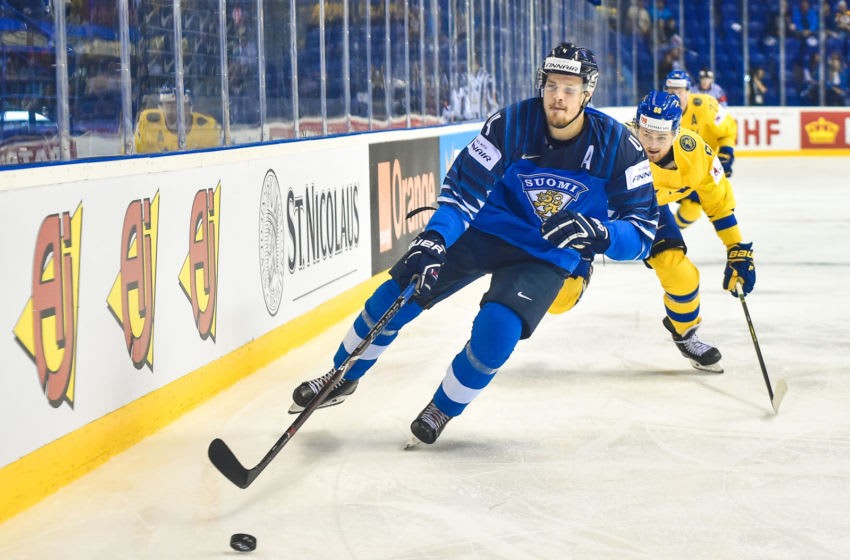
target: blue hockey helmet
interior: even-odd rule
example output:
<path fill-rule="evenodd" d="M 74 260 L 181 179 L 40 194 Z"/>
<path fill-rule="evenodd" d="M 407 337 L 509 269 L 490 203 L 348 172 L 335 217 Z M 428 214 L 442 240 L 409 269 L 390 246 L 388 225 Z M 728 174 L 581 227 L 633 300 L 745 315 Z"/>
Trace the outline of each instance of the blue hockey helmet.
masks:
<path fill-rule="evenodd" d="M 692 81 L 686 70 L 672 70 L 667 75 L 665 79 L 665 88 L 683 88 L 690 90 L 692 86 Z"/>
<path fill-rule="evenodd" d="M 548 74 L 576 75 L 582 78 L 585 91 L 592 96 L 598 81 L 598 67 L 593 53 L 590 49 L 579 47 L 572 43 L 566 42 L 558 45 L 545 57 L 542 67 L 538 68 L 537 77 L 537 88 L 543 90 Z"/>
<path fill-rule="evenodd" d="M 677 96 L 663 91 L 652 90 L 642 99 L 637 108 L 635 122 L 638 126 L 654 132 L 671 132 L 675 135 L 679 128 L 682 116 L 682 108 Z"/>

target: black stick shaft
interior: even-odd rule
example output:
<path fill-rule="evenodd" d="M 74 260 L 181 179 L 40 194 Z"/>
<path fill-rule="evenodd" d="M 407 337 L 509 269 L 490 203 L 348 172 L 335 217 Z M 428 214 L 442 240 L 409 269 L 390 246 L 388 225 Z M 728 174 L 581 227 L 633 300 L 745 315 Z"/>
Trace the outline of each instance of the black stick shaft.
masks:
<path fill-rule="evenodd" d="M 303 410 L 256 466 L 247 470 L 238 460 L 223 440 L 217 438 L 211 442 L 208 451 L 208 457 L 216 468 L 235 485 L 243 489 L 248 487 L 270 463 L 296 433 L 317 408 L 321 405 L 354 361 L 368 348 L 389 322 L 410 299 L 414 295 L 418 279 L 414 277 L 412 281 L 379 319 L 374 326 L 355 349 L 343 361 L 335 370 L 332 378 Z"/>
<path fill-rule="evenodd" d="M 741 286 L 738 286 L 738 296 L 742 306 L 757 356 L 771 401 L 774 399 L 774 394 L 764 361 L 756 334 L 748 309 L 745 299 L 745 295 Z"/>

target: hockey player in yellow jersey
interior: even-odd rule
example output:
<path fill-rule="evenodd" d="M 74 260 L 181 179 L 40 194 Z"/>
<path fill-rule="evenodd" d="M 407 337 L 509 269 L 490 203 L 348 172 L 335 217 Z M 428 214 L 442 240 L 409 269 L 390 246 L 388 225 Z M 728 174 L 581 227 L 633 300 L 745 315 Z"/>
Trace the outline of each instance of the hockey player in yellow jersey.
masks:
<path fill-rule="evenodd" d="M 756 277 L 751 243 L 744 243 L 734 212 L 735 200 L 730 184 L 717 157 L 704 140 L 690 130 L 680 129 L 682 113 L 680 103 L 675 95 L 652 90 L 639 104 L 634 122 L 630 125 L 645 151 L 649 160 L 659 211 L 658 227 L 649 256 L 644 262 L 655 271 L 664 291 L 663 301 L 666 315 L 662 321 L 682 354 L 698 369 L 719 373 L 723 373 L 720 350 L 697 337 L 696 330 L 701 322 L 700 311 L 699 270 L 686 255 L 687 248 L 669 205 L 693 193 L 698 194 L 700 203 L 728 252 L 722 287 L 736 295 L 739 288 L 748 293 L 753 289 Z M 584 284 L 570 277 L 564 284 L 558 296 L 548 310 L 552 313 L 561 313 L 573 307 L 583 292 Z"/>
<path fill-rule="evenodd" d="M 702 138 L 689 130 L 679 128 L 682 113 L 678 97 L 665 92 L 651 91 L 639 104 L 633 126 L 650 162 L 659 210 L 659 225 L 647 265 L 654 269 L 664 291 L 665 318 L 662 323 L 670 332 L 680 351 L 696 368 L 721 373 L 720 352 L 714 347 L 698 338 L 695 331 L 700 323 L 699 271 L 686 255 L 686 246 L 681 233 L 675 222 L 669 205 L 694 193 L 728 252 L 722 287 L 737 296 L 738 288 L 748 293 L 753 289 L 756 277 L 751 243 L 744 243 L 735 214 L 735 198 L 721 162 Z"/>
<path fill-rule="evenodd" d="M 737 123 L 712 95 L 691 92 L 692 83 L 689 74 L 683 70 L 672 70 L 665 78 L 665 90 L 677 96 L 683 109 L 682 126 L 697 133 L 717 155 L 727 177 L 731 177 L 737 134 Z M 684 229 L 697 220 L 702 213 L 697 193 L 693 194 L 679 202 L 679 208 L 675 215 L 678 226 Z"/>

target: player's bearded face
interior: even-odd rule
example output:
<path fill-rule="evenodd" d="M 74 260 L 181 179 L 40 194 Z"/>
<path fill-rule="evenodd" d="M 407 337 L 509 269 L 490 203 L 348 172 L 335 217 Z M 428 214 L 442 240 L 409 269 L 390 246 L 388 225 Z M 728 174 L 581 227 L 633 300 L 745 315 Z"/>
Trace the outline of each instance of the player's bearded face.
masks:
<path fill-rule="evenodd" d="M 663 132 L 653 131 L 640 127 L 638 133 L 638 139 L 646 152 L 649 162 L 656 163 L 662 159 L 672 148 L 674 137 L 674 132 Z"/>
<path fill-rule="evenodd" d="M 548 126 L 557 129 L 562 129 L 569 125 L 579 112 L 586 95 L 583 89 L 583 81 L 581 77 L 555 74 L 551 74 L 547 77 L 543 92 L 543 98 Z"/>

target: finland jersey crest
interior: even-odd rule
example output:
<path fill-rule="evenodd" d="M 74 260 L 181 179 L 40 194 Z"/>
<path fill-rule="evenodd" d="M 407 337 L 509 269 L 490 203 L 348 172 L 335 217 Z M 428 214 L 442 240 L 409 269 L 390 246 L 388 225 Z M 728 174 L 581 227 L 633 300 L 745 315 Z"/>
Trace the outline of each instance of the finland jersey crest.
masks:
<path fill-rule="evenodd" d="M 521 174 L 517 175 L 521 182 L 523 191 L 539 217 L 543 221 L 564 208 L 572 201 L 578 199 L 581 194 L 589 190 L 587 186 L 573 179 L 549 173 L 537 173 L 528 175 Z"/>

